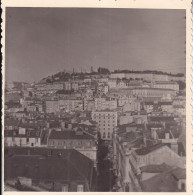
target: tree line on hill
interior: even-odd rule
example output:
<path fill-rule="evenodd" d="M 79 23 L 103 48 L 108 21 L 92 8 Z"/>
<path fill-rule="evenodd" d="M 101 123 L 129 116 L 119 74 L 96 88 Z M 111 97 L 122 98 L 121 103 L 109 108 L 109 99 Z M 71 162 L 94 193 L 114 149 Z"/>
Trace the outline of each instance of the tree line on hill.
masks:
<path fill-rule="evenodd" d="M 160 71 L 152 70 L 139 71 L 127 70 L 119 70 L 110 71 L 109 69 L 101 67 L 100 67 L 96 70 L 98 71 L 93 71 L 89 73 L 84 73 L 82 72 L 78 73 L 72 72 L 74 73 L 63 72 L 59 72 L 53 75 L 43 79 L 41 80 L 45 80 L 47 83 L 51 83 L 55 81 L 67 81 L 72 79 L 73 78 L 83 79 L 86 77 L 84 76 L 101 74 L 104 75 L 110 75 L 112 73 L 130 73 L 145 74 L 143 73 L 149 74 L 147 73 L 152 74 L 150 73 L 155 74 L 166 75 L 178 77 L 182 77 L 185 75 L 182 73 L 174 74 Z"/>

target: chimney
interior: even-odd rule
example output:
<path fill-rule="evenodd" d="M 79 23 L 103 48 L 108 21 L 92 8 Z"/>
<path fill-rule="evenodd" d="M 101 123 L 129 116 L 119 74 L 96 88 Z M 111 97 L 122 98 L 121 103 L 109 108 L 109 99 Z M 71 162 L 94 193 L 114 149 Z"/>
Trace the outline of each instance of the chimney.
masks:
<path fill-rule="evenodd" d="M 165 132 L 165 139 L 170 139 L 170 135 L 169 132 Z"/>
<path fill-rule="evenodd" d="M 24 128 L 19 127 L 19 134 L 21 135 L 25 135 L 26 133 L 26 129 Z"/>
<path fill-rule="evenodd" d="M 63 120 L 61 123 L 61 128 L 64 129 L 65 129 L 65 122 Z"/>
<path fill-rule="evenodd" d="M 72 124 L 68 124 L 68 129 L 72 129 Z"/>
<path fill-rule="evenodd" d="M 46 122 L 46 127 L 49 128 L 50 128 L 50 123 L 48 122 Z"/>
<path fill-rule="evenodd" d="M 178 143 L 177 142 L 173 142 L 172 144 L 171 142 L 171 148 L 174 152 L 178 154 Z"/>

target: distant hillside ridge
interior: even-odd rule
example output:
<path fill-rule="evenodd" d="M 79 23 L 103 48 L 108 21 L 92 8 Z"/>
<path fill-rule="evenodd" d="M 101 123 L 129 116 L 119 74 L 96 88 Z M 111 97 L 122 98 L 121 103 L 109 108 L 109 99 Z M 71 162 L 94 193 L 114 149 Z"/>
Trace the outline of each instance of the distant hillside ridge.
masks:
<path fill-rule="evenodd" d="M 68 81 L 74 78 L 83 79 L 86 77 L 88 77 L 90 75 L 108 75 L 110 76 L 111 74 L 122 73 L 146 74 L 166 75 L 167 75 L 171 77 L 184 77 L 184 75 L 185 74 L 181 73 L 174 74 L 161 71 L 151 70 L 138 71 L 132 70 L 119 70 L 109 71 L 108 69 L 104 68 L 98 68 L 98 71 L 88 72 L 75 72 L 71 73 L 63 71 L 50 76 L 44 78 L 39 81 L 38 83 L 52 83 L 56 81 Z"/>

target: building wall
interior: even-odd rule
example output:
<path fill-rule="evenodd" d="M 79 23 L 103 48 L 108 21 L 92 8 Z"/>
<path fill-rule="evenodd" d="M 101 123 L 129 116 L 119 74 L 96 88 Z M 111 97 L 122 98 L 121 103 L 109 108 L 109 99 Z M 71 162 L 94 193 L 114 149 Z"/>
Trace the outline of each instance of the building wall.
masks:
<path fill-rule="evenodd" d="M 78 111 L 82 111 L 83 109 L 83 100 L 75 99 L 63 99 L 65 100 L 60 100 L 58 101 L 59 109 L 65 109 L 67 111 L 76 111 L 74 110 Z"/>
<path fill-rule="evenodd" d="M 117 113 L 115 112 L 104 112 L 106 111 L 102 112 L 98 111 L 99 112 L 92 112 L 92 120 L 97 122 L 98 124 L 98 128 L 101 135 L 101 138 L 105 140 L 111 140 L 112 138 L 112 134 L 115 129 L 115 128 L 117 125 Z"/>
<path fill-rule="evenodd" d="M 117 101 L 115 100 L 106 100 L 106 98 L 95 98 L 95 109 L 98 110 L 104 110 L 108 109 L 113 110 L 117 108 Z"/>
<path fill-rule="evenodd" d="M 141 110 L 141 106 L 140 102 L 133 100 L 135 101 L 131 101 L 123 106 L 123 112 L 132 111 L 140 111 Z"/>
<path fill-rule="evenodd" d="M 169 84 L 169 83 L 166 84 L 162 83 L 164 84 L 158 83 L 156 83 L 152 86 L 155 88 L 168 89 L 172 89 L 176 91 L 179 91 L 179 85 L 177 83 L 173 83 Z"/>
<path fill-rule="evenodd" d="M 41 146 L 41 142 L 40 138 L 34 138 L 18 137 L 5 137 L 5 141 L 4 142 L 6 146 L 19 146 L 34 147 L 39 147 Z"/>
<path fill-rule="evenodd" d="M 153 164 L 160 165 L 158 164 L 166 163 L 167 165 L 180 167 L 184 169 L 185 165 L 182 158 L 180 157 L 173 151 L 166 146 L 163 147 L 162 147 L 145 155 L 137 155 L 133 150 L 132 155 L 131 155 L 129 160 L 131 168 L 129 171 L 129 172 L 131 183 L 130 182 L 131 189 L 135 189 L 135 191 L 141 191 L 141 187 L 139 182 L 139 178 L 136 176 L 139 175 L 141 173 L 140 168 L 141 167 Z"/>
<path fill-rule="evenodd" d="M 147 89 L 149 88 L 140 88 L 138 89 L 133 89 L 132 92 L 133 95 L 136 95 L 140 97 L 162 97 L 170 95 L 170 96 L 174 96 L 176 93 L 175 91 L 166 89 L 164 90 L 163 88 L 162 90 L 151 88 Z"/>
<path fill-rule="evenodd" d="M 59 105 L 58 101 L 46 101 L 46 112 L 49 113 L 55 112 L 59 111 Z"/>

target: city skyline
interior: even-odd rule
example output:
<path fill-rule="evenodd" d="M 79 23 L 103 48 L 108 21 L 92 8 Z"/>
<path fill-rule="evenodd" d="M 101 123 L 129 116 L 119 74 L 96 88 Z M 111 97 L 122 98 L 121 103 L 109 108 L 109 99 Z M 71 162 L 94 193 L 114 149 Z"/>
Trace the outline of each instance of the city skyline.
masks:
<path fill-rule="evenodd" d="M 79 68 L 90 70 L 91 65 L 95 69 L 102 67 L 112 70 L 120 69 L 137 70 L 156 70 L 165 72 L 180 73 L 185 73 L 185 10 L 151 10 L 129 9 L 110 9 L 76 8 L 7 8 L 6 13 L 6 51 L 5 66 L 6 78 L 7 82 L 18 81 L 32 82 L 64 70 L 71 70 L 74 68 Z"/>

